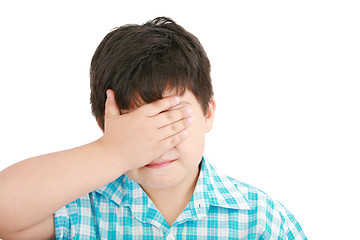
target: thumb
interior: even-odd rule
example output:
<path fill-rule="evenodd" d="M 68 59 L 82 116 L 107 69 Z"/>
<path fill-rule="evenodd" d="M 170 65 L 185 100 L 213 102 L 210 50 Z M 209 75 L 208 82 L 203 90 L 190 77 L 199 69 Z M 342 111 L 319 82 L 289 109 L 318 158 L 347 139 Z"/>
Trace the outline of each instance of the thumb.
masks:
<path fill-rule="evenodd" d="M 107 98 L 105 104 L 105 121 L 110 118 L 120 115 L 120 111 L 117 105 L 115 100 L 114 91 L 110 89 L 107 89 L 106 92 Z"/>

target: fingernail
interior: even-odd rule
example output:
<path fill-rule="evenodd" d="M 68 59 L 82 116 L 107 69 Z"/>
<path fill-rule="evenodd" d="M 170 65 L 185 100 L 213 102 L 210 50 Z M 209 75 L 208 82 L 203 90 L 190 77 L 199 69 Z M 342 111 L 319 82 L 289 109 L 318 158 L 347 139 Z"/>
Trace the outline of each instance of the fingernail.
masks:
<path fill-rule="evenodd" d="M 107 97 L 111 97 L 112 95 L 111 91 L 109 90 L 107 90 L 106 93 Z"/>
<path fill-rule="evenodd" d="M 180 103 L 180 98 L 176 96 L 175 95 L 174 100 L 176 104 Z"/>

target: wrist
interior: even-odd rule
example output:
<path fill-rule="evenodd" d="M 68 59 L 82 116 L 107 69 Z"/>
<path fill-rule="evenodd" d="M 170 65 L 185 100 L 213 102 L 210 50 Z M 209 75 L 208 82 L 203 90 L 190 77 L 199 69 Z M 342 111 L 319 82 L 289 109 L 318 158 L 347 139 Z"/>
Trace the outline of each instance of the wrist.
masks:
<path fill-rule="evenodd" d="M 115 146 L 110 146 L 109 142 L 105 135 L 93 142 L 94 145 L 97 153 L 98 153 L 101 159 L 102 163 L 112 170 L 117 170 L 119 176 L 131 169 L 131 166 L 124 161 L 124 159 L 126 159 L 122 154 L 121 147 L 119 146 L 113 147 Z M 116 147 L 116 151 L 112 150 Z"/>

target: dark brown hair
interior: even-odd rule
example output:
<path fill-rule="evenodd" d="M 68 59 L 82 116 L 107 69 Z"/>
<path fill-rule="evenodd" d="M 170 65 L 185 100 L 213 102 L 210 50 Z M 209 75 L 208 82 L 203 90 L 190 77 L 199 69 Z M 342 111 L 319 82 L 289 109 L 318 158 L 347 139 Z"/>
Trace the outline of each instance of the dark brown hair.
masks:
<path fill-rule="evenodd" d="M 105 36 L 95 52 L 91 62 L 90 75 L 92 113 L 104 130 L 104 116 L 106 96 L 106 89 L 112 89 L 115 93 L 115 98 L 119 109 L 129 110 L 134 103 L 137 107 L 142 102 L 149 103 L 161 98 L 165 90 L 175 90 L 178 95 L 183 95 L 188 88 L 195 95 L 205 115 L 210 100 L 213 95 L 213 90 L 210 75 L 210 63 L 205 51 L 197 38 L 169 18 L 160 17 L 141 25 L 126 25 L 115 29 Z"/>

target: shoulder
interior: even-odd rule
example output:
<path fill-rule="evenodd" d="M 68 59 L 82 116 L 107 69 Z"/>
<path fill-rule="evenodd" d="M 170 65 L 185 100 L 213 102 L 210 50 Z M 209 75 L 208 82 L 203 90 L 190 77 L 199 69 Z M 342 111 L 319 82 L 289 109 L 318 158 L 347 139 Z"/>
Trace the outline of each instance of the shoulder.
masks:
<path fill-rule="evenodd" d="M 227 176 L 228 179 L 245 198 L 247 200 L 250 207 L 249 213 L 252 213 L 257 220 L 259 225 L 262 226 L 262 230 L 264 235 L 272 236 L 273 235 L 284 235 L 285 239 L 307 239 L 302 229 L 292 213 L 279 201 L 271 197 L 266 193 L 258 188 L 251 185 L 243 182 L 231 177 Z"/>
<path fill-rule="evenodd" d="M 72 202 L 61 208 L 54 214 L 54 222 L 56 238 L 59 239 L 71 239 L 75 236 L 78 229 L 82 224 L 84 217 L 89 218 L 91 215 L 91 205 L 89 195 L 88 193 Z"/>
<path fill-rule="evenodd" d="M 279 201 L 272 198 L 268 194 L 256 187 L 228 176 L 222 173 L 205 160 L 203 168 L 207 174 L 203 174 L 208 177 L 210 202 L 215 206 L 224 208 L 239 209 L 238 214 L 247 219 L 249 228 L 254 229 L 265 239 L 270 239 L 275 236 L 279 239 L 306 239 L 306 238 L 299 224 L 293 215 Z"/>
<path fill-rule="evenodd" d="M 58 216 L 68 217 L 75 214 L 79 214 L 80 209 L 83 208 L 91 208 L 90 198 L 90 194 L 87 194 L 79 198 L 59 209 L 56 213 L 57 217 Z"/>
<path fill-rule="evenodd" d="M 211 192 L 215 192 L 214 196 L 217 198 L 226 197 L 233 200 L 237 203 L 246 203 L 248 206 L 248 208 L 254 210 L 254 209 L 259 210 L 263 209 L 267 204 L 271 205 L 275 205 L 275 201 L 271 198 L 263 191 L 251 185 L 226 175 L 219 171 L 215 166 L 211 165 L 208 161 L 204 161 L 203 167 L 204 175 L 209 179 L 206 181 L 210 186 Z"/>
<path fill-rule="evenodd" d="M 247 183 L 240 181 L 232 177 L 226 176 L 226 177 L 236 188 L 248 201 L 249 205 L 253 208 L 255 208 L 267 203 L 272 204 L 276 202 L 267 194 L 263 191 L 256 187 Z"/>

